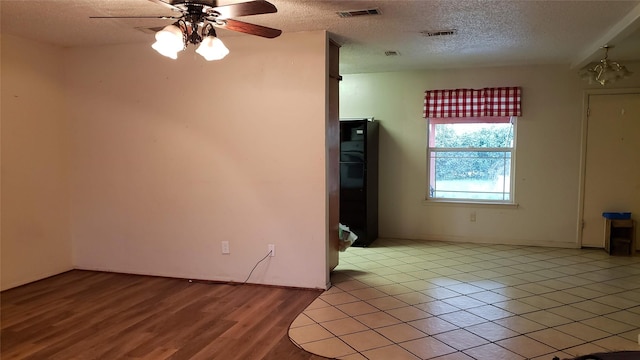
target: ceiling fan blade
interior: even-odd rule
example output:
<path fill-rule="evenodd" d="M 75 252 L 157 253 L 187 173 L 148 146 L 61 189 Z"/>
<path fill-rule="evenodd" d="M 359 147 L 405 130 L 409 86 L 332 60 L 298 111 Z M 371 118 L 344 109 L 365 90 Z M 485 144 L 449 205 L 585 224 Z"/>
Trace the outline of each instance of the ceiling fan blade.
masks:
<path fill-rule="evenodd" d="M 91 16 L 88 18 L 101 19 L 161 19 L 178 20 L 182 18 L 180 17 L 166 16 Z"/>
<path fill-rule="evenodd" d="M 223 24 L 213 24 L 216 26 L 225 29 L 244 33 L 263 37 L 268 38 L 274 38 L 280 36 L 282 32 L 281 30 L 244 22 L 230 19 L 225 19 Z"/>
<path fill-rule="evenodd" d="M 274 5 L 267 1 L 259 0 L 244 2 L 214 7 L 213 10 L 219 13 L 221 18 L 226 19 L 236 17 L 272 13 L 276 13 L 277 9 Z"/>

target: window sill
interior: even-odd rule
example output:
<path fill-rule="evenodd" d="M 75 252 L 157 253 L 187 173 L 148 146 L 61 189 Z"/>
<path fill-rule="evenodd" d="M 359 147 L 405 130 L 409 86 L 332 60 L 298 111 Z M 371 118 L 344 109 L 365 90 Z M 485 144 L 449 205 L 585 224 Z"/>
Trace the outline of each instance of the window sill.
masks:
<path fill-rule="evenodd" d="M 518 208 L 520 204 L 516 203 L 487 202 L 456 201 L 452 200 L 436 200 L 431 199 L 427 200 L 422 200 L 422 206 L 452 206 L 475 207 L 480 207 L 485 208 L 489 207 L 494 208 Z"/>

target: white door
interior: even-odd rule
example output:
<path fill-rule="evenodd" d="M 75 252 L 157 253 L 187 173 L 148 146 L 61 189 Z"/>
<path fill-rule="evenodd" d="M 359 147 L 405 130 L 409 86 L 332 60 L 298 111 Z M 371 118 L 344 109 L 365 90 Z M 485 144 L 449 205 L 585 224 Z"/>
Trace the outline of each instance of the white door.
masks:
<path fill-rule="evenodd" d="M 585 164 L 582 243 L 582 247 L 604 247 L 604 225 L 603 212 L 632 212 L 632 216 L 636 221 L 640 221 L 640 93 L 629 94 L 589 95 L 589 115 L 587 121 L 587 136 Z"/>

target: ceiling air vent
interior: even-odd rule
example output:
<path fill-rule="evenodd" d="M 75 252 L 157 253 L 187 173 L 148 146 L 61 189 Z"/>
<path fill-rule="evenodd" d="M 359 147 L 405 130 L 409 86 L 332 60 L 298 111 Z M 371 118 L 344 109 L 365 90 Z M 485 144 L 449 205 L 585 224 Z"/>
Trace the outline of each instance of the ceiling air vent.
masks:
<path fill-rule="evenodd" d="M 388 56 L 396 56 L 400 55 L 398 51 L 385 51 L 385 55 Z"/>
<path fill-rule="evenodd" d="M 346 18 L 358 16 L 379 15 L 381 14 L 380 10 L 376 8 L 374 9 L 357 10 L 347 11 L 341 11 L 337 12 L 338 16 L 342 18 Z"/>
<path fill-rule="evenodd" d="M 445 30 L 434 30 L 422 31 L 421 34 L 428 37 L 446 36 L 455 35 L 458 33 L 457 29 L 447 29 Z"/>

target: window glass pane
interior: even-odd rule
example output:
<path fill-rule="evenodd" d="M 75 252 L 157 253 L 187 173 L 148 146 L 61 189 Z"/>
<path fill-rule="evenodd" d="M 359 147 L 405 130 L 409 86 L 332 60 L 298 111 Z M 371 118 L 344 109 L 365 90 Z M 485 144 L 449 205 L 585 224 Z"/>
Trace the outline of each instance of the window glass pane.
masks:
<path fill-rule="evenodd" d="M 510 200 L 510 184 L 511 152 L 481 152 L 477 151 L 461 152 L 447 152 L 431 151 L 431 162 L 433 163 L 434 177 L 430 185 L 430 197 L 435 198 L 489 200 Z"/>
<path fill-rule="evenodd" d="M 513 146 L 513 125 L 510 123 L 449 123 L 447 124 L 432 124 L 431 129 L 432 134 L 429 143 L 430 147 L 447 148 L 465 147 L 480 148 L 484 147 L 499 148 L 509 148 Z"/>
<path fill-rule="evenodd" d="M 429 191 L 428 198 L 458 200 L 513 202 L 511 183 L 512 158 L 515 150 L 514 134 L 515 118 L 511 122 L 508 117 L 487 119 L 479 118 L 443 118 L 435 119 L 429 124 L 428 157 L 429 179 Z"/>

